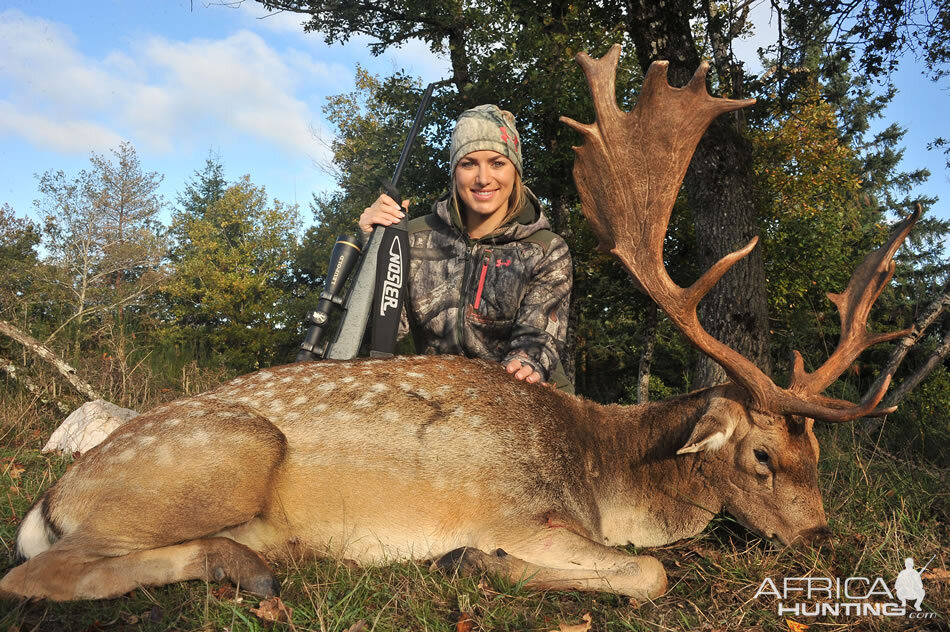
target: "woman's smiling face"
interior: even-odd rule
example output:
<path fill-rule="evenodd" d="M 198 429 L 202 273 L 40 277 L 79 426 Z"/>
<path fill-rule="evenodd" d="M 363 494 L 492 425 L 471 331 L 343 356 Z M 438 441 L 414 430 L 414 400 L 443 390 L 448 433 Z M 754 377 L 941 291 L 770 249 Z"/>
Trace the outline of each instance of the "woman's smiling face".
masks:
<path fill-rule="evenodd" d="M 482 150 L 468 154 L 462 158 L 456 166 L 455 175 L 457 194 L 462 206 L 463 220 L 470 232 L 485 223 L 494 224 L 489 230 L 494 229 L 507 214 L 510 199 L 517 175 L 516 167 L 508 158 L 501 154 L 490 150 Z"/>

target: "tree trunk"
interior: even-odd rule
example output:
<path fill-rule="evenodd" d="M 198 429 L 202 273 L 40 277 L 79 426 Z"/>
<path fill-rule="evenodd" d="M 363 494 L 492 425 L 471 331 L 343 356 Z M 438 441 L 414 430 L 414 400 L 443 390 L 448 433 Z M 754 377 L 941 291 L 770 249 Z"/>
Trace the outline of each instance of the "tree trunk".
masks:
<path fill-rule="evenodd" d="M 471 107 L 469 89 L 471 82 L 467 49 L 466 34 L 464 27 L 457 26 L 448 32 L 448 42 L 452 72 L 452 82 L 456 88 L 460 99 L 467 107 Z"/>
<path fill-rule="evenodd" d="M 103 398 L 87 383 L 77 376 L 75 369 L 62 360 L 50 349 L 31 336 L 4 320 L 0 320 L 0 333 L 11 338 L 51 365 L 72 385 L 74 389 L 90 401 Z"/>
<path fill-rule="evenodd" d="M 637 391 L 638 397 L 638 404 L 643 404 L 649 402 L 649 382 L 658 326 L 658 307 L 653 303 L 648 310 L 646 316 L 646 329 L 644 335 L 643 351 L 641 355 L 638 372 L 638 387 Z"/>
<path fill-rule="evenodd" d="M 694 219 L 699 265 L 704 270 L 724 256 L 743 246 L 758 233 L 754 205 L 750 142 L 744 136 L 736 116 L 716 118 L 699 144 L 686 175 L 684 185 Z M 706 296 L 700 305 L 699 316 L 704 328 L 712 335 L 752 361 L 767 374 L 771 374 L 764 264 L 761 249 L 757 248 L 732 268 Z M 692 33 L 690 21 L 694 16 L 693 3 L 687 0 L 673 0 L 658 4 L 647 0 L 627 0 L 627 30 L 635 45 L 639 62 L 644 72 L 654 60 L 669 60 L 668 78 L 671 85 L 681 86 L 687 83 L 701 62 Z M 725 372 L 708 357 L 701 354 L 694 382 L 698 388 L 726 381 Z"/>

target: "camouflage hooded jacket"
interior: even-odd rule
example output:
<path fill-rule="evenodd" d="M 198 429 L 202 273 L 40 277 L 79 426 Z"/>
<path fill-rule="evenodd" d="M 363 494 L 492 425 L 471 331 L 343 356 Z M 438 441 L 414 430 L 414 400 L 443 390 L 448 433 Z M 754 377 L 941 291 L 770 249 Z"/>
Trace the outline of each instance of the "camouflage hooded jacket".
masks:
<path fill-rule="evenodd" d="M 454 354 L 495 360 L 506 365 L 514 357 L 532 366 L 547 380 L 565 350 L 569 303 L 572 286 L 572 263 L 566 242 L 552 232 L 536 197 L 526 189 L 527 201 L 513 221 L 491 234 L 476 240 L 470 239 L 448 195 L 438 201 L 431 214 L 410 221 L 410 269 L 408 307 L 408 322 L 417 352 L 429 354 Z M 405 333 L 405 318 L 400 332 Z"/>

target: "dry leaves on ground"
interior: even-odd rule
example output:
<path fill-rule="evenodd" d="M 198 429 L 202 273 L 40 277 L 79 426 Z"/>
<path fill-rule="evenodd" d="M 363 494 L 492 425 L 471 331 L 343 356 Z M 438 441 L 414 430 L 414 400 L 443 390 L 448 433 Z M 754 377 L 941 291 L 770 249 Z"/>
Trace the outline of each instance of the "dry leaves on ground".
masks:
<path fill-rule="evenodd" d="M 475 623 L 470 614 L 463 612 L 460 617 L 456 625 L 456 632 L 470 632 L 473 630 Z"/>
<path fill-rule="evenodd" d="M 585 613 L 582 618 L 585 623 L 575 624 L 560 623 L 558 630 L 553 630 L 550 632 L 589 632 L 592 624 L 592 617 L 590 613 Z"/>
<path fill-rule="evenodd" d="M 19 479 L 21 475 L 25 470 L 25 468 L 21 463 L 11 462 L 7 468 L 6 467 L 5 473 L 9 476 L 11 480 L 15 480 Z"/>
<path fill-rule="evenodd" d="M 251 608 L 250 612 L 255 615 L 261 620 L 288 623 L 291 621 L 293 612 L 292 608 L 284 604 L 278 596 L 260 601 L 258 608 Z"/>
<path fill-rule="evenodd" d="M 922 579 L 927 580 L 941 582 L 945 582 L 950 581 L 950 572 L 945 569 L 936 568 L 925 572 L 921 576 Z"/>

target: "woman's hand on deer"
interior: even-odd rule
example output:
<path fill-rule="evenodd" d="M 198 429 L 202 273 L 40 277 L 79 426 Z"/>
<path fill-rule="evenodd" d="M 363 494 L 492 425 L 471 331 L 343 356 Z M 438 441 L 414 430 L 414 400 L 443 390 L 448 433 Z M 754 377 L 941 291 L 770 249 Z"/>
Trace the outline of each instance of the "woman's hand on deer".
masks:
<path fill-rule="evenodd" d="M 529 383 L 536 383 L 542 380 L 541 374 L 528 364 L 522 362 L 516 358 L 510 361 L 506 366 L 507 372 L 513 375 L 516 379 L 525 381 Z"/>
<path fill-rule="evenodd" d="M 365 233 L 369 233 L 373 230 L 373 226 L 378 225 L 388 226 L 399 222 L 405 215 L 408 210 L 409 200 L 404 200 L 401 207 L 389 196 L 385 194 L 381 194 L 373 203 L 370 207 L 366 208 L 360 217 L 358 221 L 360 229 Z"/>

